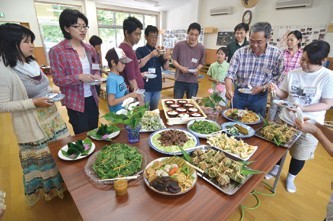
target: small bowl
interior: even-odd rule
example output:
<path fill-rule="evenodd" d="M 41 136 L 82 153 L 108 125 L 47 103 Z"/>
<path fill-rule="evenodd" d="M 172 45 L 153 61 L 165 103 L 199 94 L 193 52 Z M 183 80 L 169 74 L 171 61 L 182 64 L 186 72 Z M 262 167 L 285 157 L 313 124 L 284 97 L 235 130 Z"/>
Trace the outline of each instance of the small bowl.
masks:
<path fill-rule="evenodd" d="M 191 113 L 194 113 L 199 111 L 199 109 L 194 107 L 190 108 L 187 110 Z"/>
<path fill-rule="evenodd" d="M 171 104 L 170 107 L 171 109 L 175 110 L 181 106 L 178 104 Z"/>
<path fill-rule="evenodd" d="M 194 107 L 194 105 L 190 103 L 187 103 L 183 105 L 183 107 L 188 109 Z"/>
<path fill-rule="evenodd" d="M 186 118 L 190 117 L 189 114 L 185 113 L 181 113 L 177 115 L 181 118 Z"/>
<path fill-rule="evenodd" d="M 194 112 L 190 114 L 192 118 L 193 117 L 202 117 L 202 114 L 197 112 Z"/>
<path fill-rule="evenodd" d="M 187 100 L 179 100 L 177 102 L 179 105 L 183 105 L 187 103 Z"/>
<path fill-rule="evenodd" d="M 182 107 L 180 107 L 175 110 L 179 113 L 186 113 L 187 111 L 187 109 Z"/>
<path fill-rule="evenodd" d="M 174 118 L 178 116 L 178 112 L 174 110 L 169 110 L 168 112 L 167 110 L 167 114 L 170 118 Z"/>
<path fill-rule="evenodd" d="M 168 107 L 176 102 L 172 100 L 166 100 L 165 103 L 167 107 L 168 105 Z"/>

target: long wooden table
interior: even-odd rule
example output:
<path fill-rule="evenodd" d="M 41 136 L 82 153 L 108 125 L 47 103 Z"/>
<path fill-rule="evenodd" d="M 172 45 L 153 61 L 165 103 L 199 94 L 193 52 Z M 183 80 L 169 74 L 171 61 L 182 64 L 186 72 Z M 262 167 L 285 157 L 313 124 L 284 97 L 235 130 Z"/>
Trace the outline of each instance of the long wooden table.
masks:
<path fill-rule="evenodd" d="M 84 171 L 84 167 L 87 162 L 87 158 L 76 161 L 64 161 L 58 158 L 57 154 L 60 148 L 70 142 L 86 138 L 86 133 L 58 140 L 48 145 L 53 156 L 71 195 L 84 221 L 137 220 L 201 220 L 225 220 L 242 202 L 256 186 L 260 183 L 263 178 L 264 174 L 253 175 L 234 195 L 230 196 L 221 192 L 205 181 L 198 177 L 197 185 L 186 194 L 178 196 L 167 196 L 161 195 L 152 191 L 144 184 L 143 180 L 139 180 L 136 186 L 131 186 L 128 190 L 128 195 L 123 197 L 116 197 L 113 190 L 104 190 L 97 188 L 90 182 Z M 267 172 L 283 157 L 286 155 L 287 149 L 281 147 L 277 147 L 271 143 L 256 137 L 246 139 L 246 142 L 259 147 L 250 160 L 255 162 L 251 165 L 251 168 Z M 148 162 L 165 155 L 159 153 L 149 147 L 148 141 L 150 133 L 142 133 L 140 142 L 133 144 L 147 155 Z M 123 128 L 118 136 L 111 143 L 127 143 L 127 134 Z M 96 146 L 96 152 L 104 146 L 111 142 L 93 141 Z M 174 125 L 173 128 L 184 128 L 185 125 Z M 220 115 L 218 122 L 221 123 L 225 121 Z M 201 144 L 205 143 L 205 140 L 200 140 Z M 260 125 L 255 126 L 257 129 Z"/>

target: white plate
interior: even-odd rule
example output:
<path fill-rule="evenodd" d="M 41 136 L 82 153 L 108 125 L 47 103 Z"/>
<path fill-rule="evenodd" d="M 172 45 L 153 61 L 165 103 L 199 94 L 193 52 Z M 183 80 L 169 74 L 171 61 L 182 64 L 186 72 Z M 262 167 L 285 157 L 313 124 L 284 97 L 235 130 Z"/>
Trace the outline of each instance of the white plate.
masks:
<path fill-rule="evenodd" d="M 58 93 L 50 93 L 44 96 L 47 98 L 49 98 L 51 99 L 47 102 L 54 102 L 61 101 L 65 96 L 64 94 Z"/>
<path fill-rule="evenodd" d="M 149 182 L 146 177 L 146 170 L 151 166 L 157 161 L 161 161 L 168 158 L 169 157 L 163 157 L 154 160 L 147 165 L 144 171 L 144 181 L 147 186 L 148 187 L 155 192 L 165 195 L 179 195 L 184 194 L 190 191 L 195 185 L 197 181 L 197 174 L 195 169 L 193 169 L 193 172 L 191 176 L 193 177 L 192 185 L 186 189 L 180 192 L 176 193 L 163 192 L 158 190 L 151 186 Z M 191 167 L 190 165 L 187 166 Z"/>
<path fill-rule="evenodd" d="M 157 75 L 152 73 L 148 73 L 143 76 L 147 77 L 145 78 L 152 79 L 157 77 Z"/>
<path fill-rule="evenodd" d="M 252 94 L 252 89 L 246 88 L 240 88 L 237 90 L 241 93 L 246 94 Z"/>
<path fill-rule="evenodd" d="M 70 158 L 64 155 L 63 154 L 61 150 L 67 151 L 68 150 L 68 146 L 66 145 L 61 148 L 58 152 L 58 157 L 63 160 L 70 161 L 74 161 L 82 159 L 87 157 L 94 152 L 95 148 L 95 145 L 92 141 L 92 145 L 87 155 L 83 156 L 80 155 L 75 159 Z"/>
<path fill-rule="evenodd" d="M 255 134 L 255 130 L 251 127 L 247 125 L 237 122 L 227 122 L 220 125 L 222 126 L 222 130 L 225 130 L 226 128 L 226 133 L 228 133 L 228 134 L 237 138 L 247 138 L 251 137 Z M 238 134 L 240 135 L 234 135 L 229 133 L 227 129 L 228 126 L 235 126 L 233 125 L 237 124 L 247 129 L 248 133 L 248 135 Z"/>
<path fill-rule="evenodd" d="M 146 111 L 144 117 L 146 117 L 145 115 L 150 113 L 148 112 L 153 112 L 152 115 L 155 115 L 158 119 L 159 122 L 161 126 L 161 128 L 154 130 L 147 130 L 142 128 L 143 126 L 141 127 L 140 132 L 152 132 L 162 129 L 166 128 L 166 127 L 163 121 L 160 117 L 160 113 L 159 109 L 155 109 L 157 110 L 150 111 Z M 150 115 L 151 119 L 153 116 Z M 144 119 L 143 117 L 142 119 Z"/>
<path fill-rule="evenodd" d="M 288 108 L 294 110 L 298 109 L 297 108 L 294 104 L 291 103 L 286 100 L 273 100 L 273 103 L 279 106 Z"/>
<path fill-rule="evenodd" d="M 102 81 L 100 80 L 95 79 L 94 81 L 90 82 L 85 82 L 85 84 L 92 85 L 98 85 L 102 83 Z"/>
<path fill-rule="evenodd" d="M 186 150 L 183 146 L 183 148 L 186 152 L 190 152 L 199 147 L 196 146 L 199 146 L 199 141 L 197 137 L 193 134 L 183 129 L 173 129 L 167 128 L 155 132 L 150 135 L 149 140 L 149 144 L 152 148 L 158 152 L 168 155 L 182 155 L 182 154 L 180 150 L 174 151 L 168 151 L 159 147 L 154 144 L 152 140 L 154 136 L 156 136 L 162 132 L 164 131 L 171 130 L 178 130 L 183 132 L 188 136 L 194 141 L 194 143 L 193 145 L 186 148 Z"/>
<path fill-rule="evenodd" d="M 188 69 L 188 72 L 191 73 L 197 73 L 198 71 L 198 69 Z"/>
<path fill-rule="evenodd" d="M 194 120 L 190 121 L 187 125 L 187 129 L 196 136 L 200 138 L 204 138 L 206 139 L 212 134 L 202 134 L 194 131 L 190 129 L 190 126 L 196 121 L 204 121 L 209 122 L 217 126 L 221 129 L 221 126 L 217 123 L 214 121 L 202 119 L 198 119 L 200 120 Z"/>
<path fill-rule="evenodd" d="M 100 140 L 109 141 L 113 140 L 111 139 L 119 135 L 120 134 L 120 130 L 118 131 L 116 131 L 110 134 L 109 135 L 107 139 L 103 139 L 95 136 L 94 134 L 97 132 L 98 128 L 97 128 L 93 130 L 88 132 L 88 136 L 95 140 Z M 92 134 L 90 133 L 91 131 L 92 133 Z"/>
<path fill-rule="evenodd" d="M 229 120 L 231 121 L 240 122 L 244 124 L 251 125 L 257 124 L 261 122 L 262 119 L 255 113 L 255 116 L 256 114 L 258 120 L 253 122 L 242 122 L 241 120 L 232 118 L 227 116 L 226 113 L 228 111 L 232 109 L 229 109 L 222 111 L 223 118 L 224 117 Z M 245 110 L 233 108 L 233 110 L 238 110 L 239 112 L 243 112 L 245 115 L 248 111 L 249 110 Z"/>
<path fill-rule="evenodd" d="M 135 93 L 140 94 L 144 94 L 145 90 L 146 89 L 137 89 L 135 92 Z"/>

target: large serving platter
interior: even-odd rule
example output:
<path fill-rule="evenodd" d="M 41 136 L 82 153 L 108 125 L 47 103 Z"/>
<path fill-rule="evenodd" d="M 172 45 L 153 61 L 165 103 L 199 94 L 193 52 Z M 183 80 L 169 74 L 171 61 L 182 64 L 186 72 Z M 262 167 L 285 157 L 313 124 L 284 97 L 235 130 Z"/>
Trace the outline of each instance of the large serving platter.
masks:
<path fill-rule="evenodd" d="M 189 121 L 197 119 L 203 119 L 207 118 L 206 114 L 205 114 L 197 103 L 192 99 L 161 99 L 161 101 L 163 109 L 167 122 L 168 125 L 174 125 L 183 124 L 187 124 Z M 193 104 L 195 108 L 199 109 L 198 110 L 198 113 L 202 116 L 194 117 L 189 114 L 189 116 L 187 117 L 181 117 L 177 116 L 175 117 L 170 117 L 167 113 L 167 112 L 173 109 L 166 105 L 166 101 L 173 101 L 176 103 L 180 101 L 180 100 L 185 101 L 190 104 Z"/>
<path fill-rule="evenodd" d="M 302 134 L 302 132 L 294 128 L 289 127 L 291 128 L 289 129 L 293 131 L 293 134 L 291 138 L 287 140 L 289 141 L 288 142 L 279 144 L 278 146 L 283 146 L 281 147 L 289 148 L 294 145 L 295 142 L 299 139 Z M 263 139 L 272 143 L 274 143 L 275 142 L 265 137 L 262 133 L 263 127 L 256 131 L 255 136 L 259 137 L 259 138 Z M 276 123 L 272 122 L 269 123 L 277 125 Z"/>
<path fill-rule="evenodd" d="M 168 155 L 182 155 L 182 153 L 180 150 L 176 145 L 172 146 L 172 148 L 165 148 L 161 146 L 156 142 L 155 141 L 160 134 L 165 131 L 174 130 L 183 131 L 192 142 L 194 144 L 186 147 L 182 147 L 186 152 L 190 152 L 197 148 L 197 147 L 199 144 L 199 139 L 193 134 L 183 129 L 177 129 L 167 128 L 155 132 L 150 135 L 149 140 L 149 144 L 152 148 L 158 152 Z"/>
<path fill-rule="evenodd" d="M 145 169 L 143 174 L 144 176 L 144 181 L 148 188 L 149 188 L 155 192 L 165 195 L 181 195 L 186 193 L 190 191 L 195 185 L 197 181 L 197 173 L 195 169 L 194 169 L 189 165 L 183 159 L 179 158 L 177 160 L 181 163 L 177 163 L 177 166 L 180 167 L 184 165 L 188 167 L 193 170 L 192 175 L 191 174 L 192 179 L 190 185 L 186 187 L 179 192 L 177 193 L 173 193 L 162 191 L 160 191 L 154 188 L 151 184 L 148 179 L 147 169 L 151 167 L 152 167 L 155 162 L 161 162 L 172 158 L 168 157 L 163 157 L 154 160 L 147 165 Z"/>
<path fill-rule="evenodd" d="M 105 185 L 113 185 L 114 181 L 119 178 L 122 178 L 127 179 L 121 174 L 119 174 L 119 176 L 112 179 L 103 179 L 99 178 L 95 172 L 92 167 L 94 164 L 96 160 L 98 155 L 101 151 L 97 151 L 92 155 L 90 156 L 84 168 L 85 173 L 90 179 L 94 184 Z M 135 176 L 140 177 L 140 175 L 143 171 L 145 167 L 147 164 L 147 157 L 145 153 L 140 149 L 135 147 L 132 147 L 137 149 L 137 150 L 141 155 L 142 156 L 141 169 L 135 173 L 131 174 L 128 175 L 130 176 Z"/>
<path fill-rule="evenodd" d="M 220 186 L 216 179 L 217 178 L 212 178 L 203 170 L 198 167 L 198 165 L 195 165 L 192 161 L 192 165 L 197 169 L 197 175 L 207 182 L 212 185 L 220 191 L 228 195 L 232 195 L 236 193 L 244 184 L 245 183 L 249 180 L 252 175 L 246 175 L 244 181 L 240 183 L 230 179 L 230 183 L 226 185 Z M 210 150 L 213 150 L 217 152 L 221 152 L 222 151 L 218 149 L 210 146 L 202 146 L 196 150 L 200 150 L 205 153 L 206 152 Z M 224 156 L 233 162 L 236 162 L 226 156 Z M 194 156 L 193 151 L 191 155 L 190 155 L 192 158 L 192 160 Z M 250 168 L 246 167 L 244 167 L 248 169 Z"/>
<path fill-rule="evenodd" d="M 250 145 L 246 143 L 241 139 L 238 140 L 232 136 L 228 137 L 225 133 L 216 133 L 212 136 L 207 139 L 207 143 L 216 148 L 233 157 L 240 160 L 245 161 L 249 160 L 250 157 L 255 153 L 258 148 L 258 146 L 256 146 Z"/>
<path fill-rule="evenodd" d="M 225 132 L 232 136 L 236 137 L 237 138 L 242 138 L 242 139 L 251 137 L 255 134 L 255 130 L 251 127 L 247 125 L 237 122 L 226 122 L 221 125 L 222 126 L 222 130 L 225 130 Z M 240 133 L 236 135 L 231 133 L 230 132 L 228 128 L 233 126 L 237 124 L 241 126 L 247 130 L 248 132 L 248 134 L 247 135 Z"/>
<path fill-rule="evenodd" d="M 197 119 L 199 120 L 194 120 L 190 121 L 187 125 L 187 129 L 192 133 L 199 138 L 203 138 L 206 139 L 211 136 L 214 132 L 205 134 L 204 133 L 200 133 L 195 131 L 191 129 L 191 125 L 192 125 L 197 121 L 209 122 L 210 123 L 217 126 L 219 129 L 220 130 L 221 130 L 221 126 L 217 123 L 214 121 L 203 119 Z M 215 132 L 217 132 L 216 130 Z"/>
<path fill-rule="evenodd" d="M 251 111 L 238 109 L 234 108 L 233 109 L 229 109 L 222 111 L 222 113 L 223 117 L 231 121 L 239 122 L 244 124 L 251 125 L 257 124 L 261 122 L 261 119 L 258 114 L 255 113 Z M 243 118 L 245 117 L 238 117 L 240 118 L 234 117 L 236 118 L 231 117 L 230 114 L 232 112 L 238 112 L 239 115 L 246 116 L 253 116 L 253 120 L 249 120 Z"/>
<path fill-rule="evenodd" d="M 160 116 L 160 112 L 159 109 L 155 109 L 157 110 L 150 111 L 146 111 L 142 119 L 141 124 L 142 125 L 140 131 L 141 132 L 153 132 L 162 129 L 166 128 L 166 127 L 163 121 Z"/>

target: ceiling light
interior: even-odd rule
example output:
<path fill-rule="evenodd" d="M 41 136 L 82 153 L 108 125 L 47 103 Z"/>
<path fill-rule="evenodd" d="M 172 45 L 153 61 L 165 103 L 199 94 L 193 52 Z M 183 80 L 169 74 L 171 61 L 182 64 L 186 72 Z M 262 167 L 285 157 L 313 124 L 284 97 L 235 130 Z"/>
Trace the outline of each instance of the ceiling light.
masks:
<path fill-rule="evenodd" d="M 156 7 L 160 6 L 158 1 L 154 0 L 134 0 L 134 1 L 147 3 L 155 5 L 153 6 Z"/>

